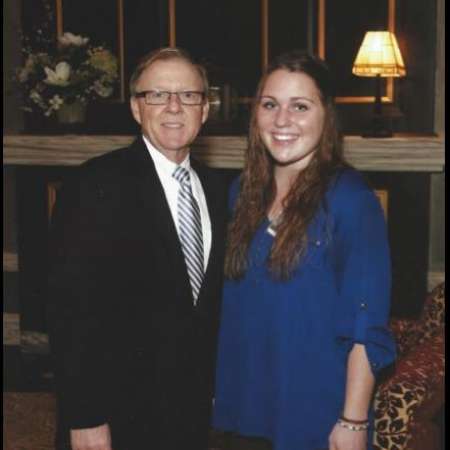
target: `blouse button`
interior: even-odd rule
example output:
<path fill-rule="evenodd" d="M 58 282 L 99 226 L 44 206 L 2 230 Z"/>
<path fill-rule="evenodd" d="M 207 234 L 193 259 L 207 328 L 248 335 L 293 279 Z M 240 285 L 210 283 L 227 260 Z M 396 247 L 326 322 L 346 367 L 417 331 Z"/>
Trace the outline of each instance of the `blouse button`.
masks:
<path fill-rule="evenodd" d="M 315 243 L 316 246 L 320 246 L 321 245 L 321 241 L 319 240 L 318 239 Z"/>
<path fill-rule="evenodd" d="M 363 302 L 363 303 L 360 304 L 360 306 L 362 309 L 366 309 L 367 308 L 367 304 Z"/>

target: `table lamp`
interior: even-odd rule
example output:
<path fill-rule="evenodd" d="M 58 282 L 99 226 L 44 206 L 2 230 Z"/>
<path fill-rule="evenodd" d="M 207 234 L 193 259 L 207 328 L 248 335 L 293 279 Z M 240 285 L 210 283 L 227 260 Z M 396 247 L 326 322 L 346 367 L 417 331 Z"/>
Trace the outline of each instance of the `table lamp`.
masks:
<path fill-rule="evenodd" d="M 357 76 L 368 77 L 375 77 L 376 91 L 374 109 L 374 114 L 372 119 L 370 131 L 363 134 L 363 137 L 392 137 L 392 127 L 388 126 L 382 115 L 381 90 L 381 77 L 400 77 L 406 75 L 404 63 L 394 33 L 387 31 L 368 31 L 365 35 L 353 65 L 352 73 Z"/>

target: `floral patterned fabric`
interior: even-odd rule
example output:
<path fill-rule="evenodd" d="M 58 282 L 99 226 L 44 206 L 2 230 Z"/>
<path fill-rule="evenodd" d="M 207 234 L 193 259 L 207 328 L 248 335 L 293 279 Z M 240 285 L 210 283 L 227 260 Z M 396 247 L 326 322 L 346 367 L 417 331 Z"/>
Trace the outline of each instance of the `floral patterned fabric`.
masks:
<path fill-rule="evenodd" d="M 392 321 L 392 330 L 396 337 L 399 350 L 399 357 L 393 375 L 381 384 L 376 391 L 374 404 L 375 418 L 374 450 L 435 450 L 438 440 L 436 426 L 430 421 L 444 402 L 444 371 L 445 365 L 444 342 L 445 292 L 445 283 L 441 283 L 428 296 L 422 313 L 418 321 L 404 320 Z"/>

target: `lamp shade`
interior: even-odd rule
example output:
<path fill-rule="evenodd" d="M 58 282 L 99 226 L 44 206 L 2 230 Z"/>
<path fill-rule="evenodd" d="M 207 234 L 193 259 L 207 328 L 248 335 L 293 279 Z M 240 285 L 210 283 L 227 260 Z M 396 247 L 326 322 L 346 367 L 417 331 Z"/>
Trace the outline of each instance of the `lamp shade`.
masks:
<path fill-rule="evenodd" d="M 354 62 L 352 72 L 358 76 L 373 77 L 377 76 L 386 77 L 400 77 L 406 75 L 405 67 L 395 36 L 392 32 L 384 31 L 368 31 L 365 35 L 362 43 Z"/>

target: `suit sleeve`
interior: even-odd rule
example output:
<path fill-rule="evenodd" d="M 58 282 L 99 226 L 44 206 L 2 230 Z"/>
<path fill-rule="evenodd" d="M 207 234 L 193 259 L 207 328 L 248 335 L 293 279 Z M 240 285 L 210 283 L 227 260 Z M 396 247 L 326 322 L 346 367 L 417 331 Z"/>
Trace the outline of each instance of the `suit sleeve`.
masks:
<path fill-rule="evenodd" d="M 338 221 L 338 234 L 339 250 L 337 278 L 341 300 L 337 317 L 337 331 L 338 341 L 350 348 L 356 342 L 365 346 L 371 368 L 374 374 L 384 367 L 392 363 L 395 358 L 395 344 L 388 327 L 388 321 L 390 309 L 391 277 L 391 264 L 386 225 L 381 207 L 375 194 L 368 189 L 353 194 L 340 214 Z"/>
<path fill-rule="evenodd" d="M 107 276 L 109 249 L 107 222 L 99 212 L 100 194 L 96 185 L 85 180 L 80 182 L 71 182 L 66 185 L 58 196 L 51 228 L 51 238 L 48 303 L 47 307 L 50 345 L 54 360 L 56 384 L 60 406 L 60 414 L 69 428 L 88 428 L 100 425 L 106 422 L 106 394 L 105 383 L 107 376 L 105 369 L 108 356 L 105 323 L 107 291 Z"/>

